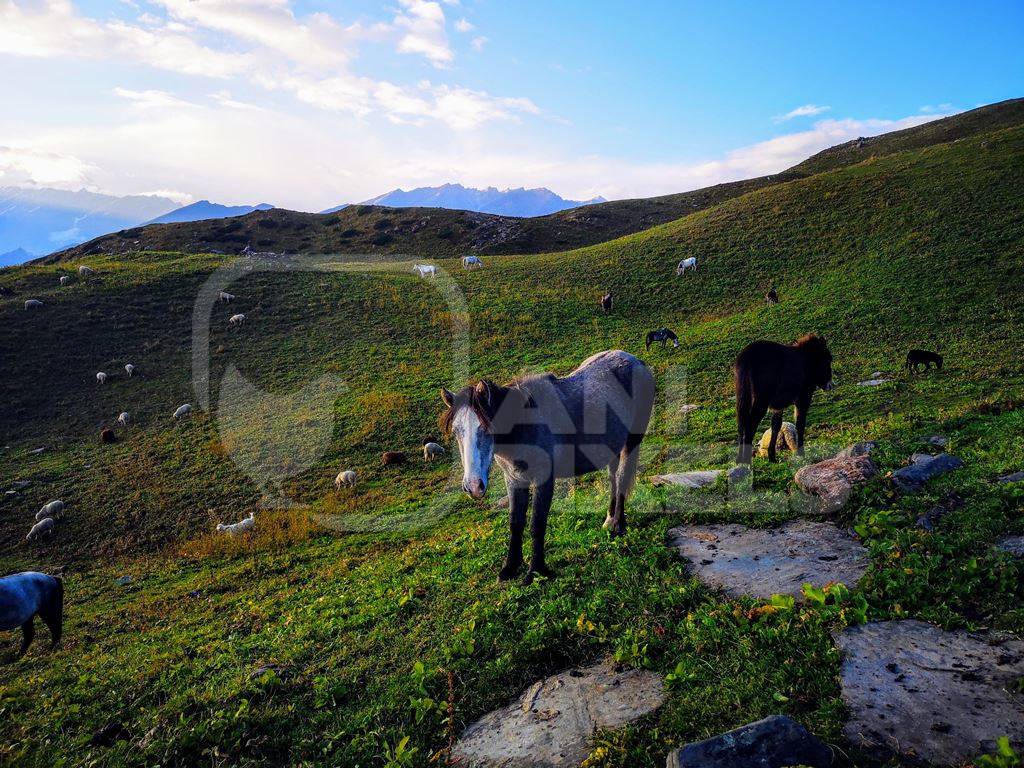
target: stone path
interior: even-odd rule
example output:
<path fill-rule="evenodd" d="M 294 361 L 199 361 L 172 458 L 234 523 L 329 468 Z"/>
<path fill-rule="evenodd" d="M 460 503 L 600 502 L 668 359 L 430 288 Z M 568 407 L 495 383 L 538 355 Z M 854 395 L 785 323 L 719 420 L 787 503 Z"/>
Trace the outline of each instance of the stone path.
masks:
<path fill-rule="evenodd" d="M 669 754 L 666 768 L 783 768 L 796 765 L 829 768 L 833 763 L 832 751 L 813 736 L 802 726 L 786 716 L 774 715 L 706 740 L 689 744 Z"/>
<path fill-rule="evenodd" d="M 997 549 L 1001 550 L 1015 556 L 1024 557 L 1024 535 L 1008 536 L 999 540 L 996 545 Z"/>
<path fill-rule="evenodd" d="M 849 499 L 855 486 L 868 482 L 878 473 L 878 469 L 867 454 L 850 456 L 840 456 L 803 467 L 796 472 L 794 480 L 805 495 L 802 499 L 798 498 L 805 513 L 827 515 L 833 514 L 843 508 Z"/>
<path fill-rule="evenodd" d="M 904 493 L 916 493 L 927 482 L 935 477 L 939 476 L 963 467 L 964 463 L 961 459 L 946 453 L 935 455 L 916 453 L 911 456 L 911 464 L 892 473 L 892 481 L 898 490 Z"/>
<path fill-rule="evenodd" d="M 723 470 L 695 470 L 681 473 L 670 473 L 662 475 L 655 475 L 650 478 L 651 485 L 660 486 L 674 485 L 694 489 L 699 489 L 714 484 L 723 473 Z"/>
<path fill-rule="evenodd" d="M 735 524 L 680 526 L 669 531 L 670 543 L 690 564 L 695 575 L 707 584 L 721 589 L 730 597 L 747 596 L 765 599 L 777 593 L 801 597 L 804 582 L 821 586 L 836 580 L 852 588 L 865 573 L 869 562 L 867 551 L 849 535 L 829 523 L 794 520 L 774 529 L 754 529 Z"/>
<path fill-rule="evenodd" d="M 1024 741 L 1024 695 L 1011 692 L 1024 675 L 1024 641 L 994 634 L 973 634 L 963 631 L 948 632 L 917 620 L 870 623 L 842 631 L 835 639 L 843 654 L 841 670 L 842 697 L 851 714 L 843 733 L 852 744 L 880 754 L 892 752 L 939 766 L 958 766 L 983 753 L 994 751 L 996 738 L 1006 734 L 1015 745 Z"/>
<path fill-rule="evenodd" d="M 511 704 L 487 714 L 464 731 L 452 751 L 452 756 L 462 768 L 575 768 L 588 756 L 593 730 L 618 728 L 657 709 L 665 700 L 662 678 L 653 672 L 631 669 L 617 671 L 612 658 L 607 658 L 590 667 L 570 670 L 534 683 Z"/>

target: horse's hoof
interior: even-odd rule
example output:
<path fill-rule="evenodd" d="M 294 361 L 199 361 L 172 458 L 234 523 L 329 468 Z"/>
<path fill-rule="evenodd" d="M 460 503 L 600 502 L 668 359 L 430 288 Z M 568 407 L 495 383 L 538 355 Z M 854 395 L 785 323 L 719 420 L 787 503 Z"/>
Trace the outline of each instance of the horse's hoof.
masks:
<path fill-rule="evenodd" d="M 499 571 L 498 578 L 498 582 L 506 582 L 515 578 L 519 571 L 521 566 L 521 563 L 510 566 L 511 565 L 506 565 Z"/>

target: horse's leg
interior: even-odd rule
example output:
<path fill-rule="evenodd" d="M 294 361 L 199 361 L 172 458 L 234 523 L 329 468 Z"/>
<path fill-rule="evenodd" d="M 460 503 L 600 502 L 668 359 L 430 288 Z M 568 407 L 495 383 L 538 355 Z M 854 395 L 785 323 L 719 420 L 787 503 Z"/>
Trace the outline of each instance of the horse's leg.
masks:
<path fill-rule="evenodd" d="M 771 441 L 768 450 L 769 463 L 775 463 L 777 460 L 777 442 L 781 428 L 783 415 L 781 411 L 773 411 L 771 419 Z"/>
<path fill-rule="evenodd" d="M 620 456 L 619 468 L 617 474 L 615 497 L 615 506 L 616 506 L 614 531 L 617 536 L 625 535 L 627 529 L 626 510 L 626 503 L 634 485 L 637 469 L 640 449 L 638 444 L 631 449 L 626 448 Z"/>
<path fill-rule="evenodd" d="M 34 637 L 35 632 L 34 627 L 34 616 L 27 619 L 29 620 L 22 625 L 23 639 L 20 648 L 17 654 L 16 658 L 21 658 L 27 651 Z"/>
<path fill-rule="evenodd" d="M 510 534 L 508 550 L 505 562 L 499 573 L 499 581 L 506 581 L 516 576 L 523 562 L 522 548 L 523 542 L 523 532 L 525 527 L 526 515 L 530 495 L 529 486 L 509 485 L 509 514 Z"/>
<path fill-rule="evenodd" d="M 39 615 L 47 627 L 51 635 L 51 648 L 56 647 L 60 641 L 62 633 L 63 613 L 63 607 L 59 601 L 54 600 L 53 602 L 40 610 Z"/>
<path fill-rule="evenodd" d="M 748 464 L 752 464 L 753 445 L 758 427 L 768 411 L 768 406 L 755 401 L 746 417 L 744 425 L 743 432 L 739 463 Z"/>
<path fill-rule="evenodd" d="M 810 402 L 810 397 L 798 400 L 795 407 L 796 411 L 797 447 L 796 453 L 799 457 L 804 455 L 804 440 L 806 423 Z"/>
<path fill-rule="evenodd" d="M 609 507 L 607 515 L 603 525 L 604 529 L 612 531 L 612 537 L 615 535 L 614 528 L 616 508 L 617 486 L 617 474 L 619 463 L 619 458 L 617 454 L 610 462 L 608 467 L 610 488 L 609 491 Z"/>
<path fill-rule="evenodd" d="M 535 486 L 533 514 L 531 520 L 532 551 L 530 566 L 523 583 L 530 584 L 537 573 L 550 578 L 555 574 L 546 566 L 544 552 L 547 521 L 553 497 L 554 487 L 554 477 Z"/>

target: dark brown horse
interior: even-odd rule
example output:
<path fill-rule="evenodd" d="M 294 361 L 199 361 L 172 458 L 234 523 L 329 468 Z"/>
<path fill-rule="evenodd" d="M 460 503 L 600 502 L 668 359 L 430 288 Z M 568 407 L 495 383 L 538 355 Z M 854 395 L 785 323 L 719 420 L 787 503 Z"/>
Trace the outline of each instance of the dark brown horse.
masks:
<path fill-rule="evenodd" d="M 938 371 L 943 368 L 944 361 L 942 355 L 936 353 L 931 351 L 919 349 L 913 349 L 908 352 L 905 365 L 908 371 L 914 373 L 918 373 L 921 365 L 926 371 L 934 365 Z"/>
<path fill-rule="evenodd" d="M 606 315 L 612 311 L 613 301 L 613 297 L 611 292 L 604 294 L 601 298 L 600 303 L 603 311 Z"/>
<path fill-rule="evenodd" d="M 758 426 L 769 409 L 772 413 L 769 461 L 775 462 L 777 439 L 782 423 L 782 411 L 791 404 L 796 406 L 797 454 L 802 456 L 807 415 L 814 390 L 819 387 L 825 390 L 832 389 L 832 357 L 824 338 L 812 334 L 804 336 L 791 346 L 765 341 L 754 342 L 742 350 L 735 362 L 736 407 L 739 445 L 737 462 L 751 463 L 752 447 Z"/>
<path fill-rule="evenodd" d="M 774 286 L 771 286 L 765 295 L 765 299 L 768 306 L 775 305 L 779 304 L 779 299 L 778 294 Z"/>

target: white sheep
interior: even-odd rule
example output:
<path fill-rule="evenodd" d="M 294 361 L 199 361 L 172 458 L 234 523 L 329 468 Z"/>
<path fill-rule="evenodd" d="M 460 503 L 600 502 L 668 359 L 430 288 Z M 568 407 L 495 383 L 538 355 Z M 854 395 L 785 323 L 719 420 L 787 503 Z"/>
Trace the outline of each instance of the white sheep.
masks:
<path fill-rule="evenodd" d="M 225 303 L 229 303 L 235 299 L 235 295 L 224 291 L 219 291 L 218 301 Z"/>
<path fill-rule="evenodd" d="M 43 307 L 43 302 L 37 299 L 29 299 L 24 302 L 24 307 L 26 310 Z"/>
<path fill-rule="evenodd" d="M 96 374 L 96 378 L 97 384 L 101 385 L 106 383 L 108 377 L 106 373 L 101 371 Z"/>
<path fill-rule="evenodd" d="M 783 422 L 777 438 L 776 447 L 776 451 L 788 450 L 795 453 L 798 444 L 797 431 L 795 424 L 788 422 Z M 764 457 L 768 455 L 768 451 L 771 441 L 771 429 L 769 428 L 763 434 L 758 447 L 758 455 Z"/>
<path fill-rule="evenodd" d="M 135 368 L 134 364 L 129 363 L 124 366 L 124 368 L 128 377 L 131 378 Z"/>
<path fill-rule="evenodd" d="M 677 267 L 676 275 L 679 276 L 685 273 L 688 269 L 697 270 L 697 257 L 689 257 L 680 261 Z"/>
<path fill-rule="evenodd" d="M 117 421 L 118 424 L 123 427 L 127 427 L 130 421 L 130 416 L 129 412 L 123 412 L 119 414 Z"/>
<path fill-rule="evenodd" d="M 67 285 L 70 281 L 70 277 L 66 275 L 59 277 L 59 281 L 60 285 Z"/>
<path fill-rule="evenodd" d="M 249 516 L 238 522 L 233 524 L 225 524 L 221 523 L 217 525 L 217 532 L 226 532 L 233 536 L 248 532 L 253 530 L 255 526 L 254 513 L 250 511 Z"/>
<path fill-rule="evenodd" d="M 79 276 L 86 277 L 91 275 L 95 273 L 90 267 L 83 265 L 82 264 L 78 269 Z"/>
<path fill-rule="evenodd" d="M 35 541 L 44 535 L 50 536 L 55 526 L 55 522 L 52 518 L 46 517 L 35 524 L 30 530 L 26 537 L 26 541 Z"/>
<path fill-rule="evenodd" d="M 65 504 L 60 500 L 53 500 L 44 505 L 35 515 L 35 520 L 40 521 L 46 518 L 50 518 L 57 520 L 64 518 Z"/>
<path fill-rule="evenodd" d="M 334 482 L 337 489 L 344 487 L 355 487 L 357 477 L 355 471 L 351 470 L 342 470 L 336 477 Z"/>
<path fill-rule="evenodd" d="M 424 460 L 430 462 L 433 458 L 441 456 L 446 453 L 446 449 L 441 445 L 435 442 L 428 442 L 423 445 L 423 450 Z"/>
<path fill-rule="evenodd" d="M 229 325 L 234 326 L 241 325 L 246 319 L 245 315 L 241 313 L 236 314 L 229 318 Z"/>
<path fill-rule="evenodd" d="M 188 415 L 192 412 L 192 406 L 187 403 L 182 405 L 174 412 L 173 417 L 174 419 L 178 419 Z"/>

